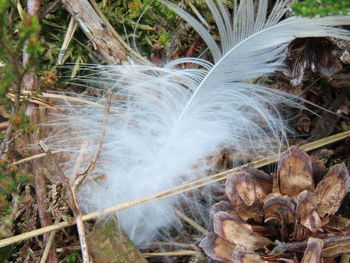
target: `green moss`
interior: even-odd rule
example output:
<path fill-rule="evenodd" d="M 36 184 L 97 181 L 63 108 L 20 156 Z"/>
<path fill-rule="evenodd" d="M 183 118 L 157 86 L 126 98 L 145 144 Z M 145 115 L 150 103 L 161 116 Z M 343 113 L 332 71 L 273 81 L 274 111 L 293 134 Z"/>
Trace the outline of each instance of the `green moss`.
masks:
<path fill-rule="evenodd" d="M 332 15 L 347 14 L 350 7 L 350 1 L 346 0 L 323 0 L 319 1 L 315 0 L 307 0 L 300 2 L 291 4 L 291 6 L 296 15 L 304 16 L 305 17 L 313 17 L 317 15 L 323 16 Z"/>

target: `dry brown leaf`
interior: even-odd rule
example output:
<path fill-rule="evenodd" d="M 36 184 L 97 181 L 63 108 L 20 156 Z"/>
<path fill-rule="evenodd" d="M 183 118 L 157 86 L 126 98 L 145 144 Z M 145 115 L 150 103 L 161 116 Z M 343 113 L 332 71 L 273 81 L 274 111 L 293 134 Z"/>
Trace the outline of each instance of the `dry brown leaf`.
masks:
<path fill-rule="evenodd" d="M 321 263 L 322 261 L 321 257 L 321 253 L 323 246 L 323 242 L 321 239 L 310 237 L 307 242 L 307 247 L 304 253 L 301 263 Z"/>
<path fill-rule="evenodd" d="M 202 239 L 199 245 L 207 255 L 213 259 L 221 262 L 223 261 L 227 261 L 232 262 L 232 255 L 234 250 L 236 246 L 233 244 L 221 238 L 214 233 L 210 233 L 203 239 Z"/>
<path fill-rule="evenodd" d="M 264 205 L 263 208 L 264 212 L 265 222 L 272 221 L 277 224 L 283 227 L 284 227 L 288 224 L 294 224 L 295 220 L 295 215 L 294 217 L 295 209 L 295 204 L 293 203 L 291 198 L 287 196 L 283 196 L 277 193 L 273 193 L 268 196 L 267 197 L 264 201 Z"/>
<path fill-rule="evenodd" d="M 233 262 L 236 263 L 268 263 L 268 261 L 264 261 L 260 256 L 259 254 L 255 253 L 251 253 L 243 251 L 235 251 L 233 255 Z"/>
<path fill-rule="evenodd" d="M 319 215 L 317 211 L 317 205 L 315 199 L 312 194 L 309 191 L 305 190 L 299 194 L 297 199 L 296 216 L 297 222 L 309 229 L 313 233 L 321 229 L 322 225 L 322 223 Z"/>
<path fill-rule="evenodd" d="M 253 251 L 259 248 L 262 248 L 271 243 L 272 242 L 268 239 L 260 236 L 255 233 L 254 232 L 251 225 L 248 224 L 239 218 L 233 216 L 226 212 L 219 212 L 214 215 L 213 220 L 214 231 L 217 235 L 226 240 L 239 246 L 243 247 L 248 251 Z"/>
<path fill-rule="evenodd" d="M 297 195 L 301 192 L 305 190 L 314 191 L 314 184 L 312 170 L 312 165 L 311 158 L 302 150 L 296 147 L 292 147 L 283 154 L 278 164 L 277 177 L 277 183 L 279 192 L 283 195 L 287 195 L 293 197 Z"/>
<path fill-rule="evenodd" d="M 327 215 L 332 215 L 336 213 L 340 206 L 343 199 L 348 192 L 350 187 L 350 180 L 348 170 L 344 164 L 337 164 L 331 168 L 323 179 L 318 183 L 316 188 L 314 192 L 315 199 L 318 205 L 318 211 L 321 217 L 325 217 Z"/>

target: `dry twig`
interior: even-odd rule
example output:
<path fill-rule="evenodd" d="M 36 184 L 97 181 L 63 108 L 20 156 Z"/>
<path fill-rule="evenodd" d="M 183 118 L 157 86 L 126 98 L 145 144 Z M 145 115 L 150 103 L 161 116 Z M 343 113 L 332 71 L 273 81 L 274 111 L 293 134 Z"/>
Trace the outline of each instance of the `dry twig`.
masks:
<path fill-rule="evenodd" d="M 80 243 L 83 260 L 84 263 L 88 263 L 90 262 L 88 250 L 86 237 L 82 218 L 82 214 L 78 203 L 76 194 L 75 189 L 71 186 L 67 177 L 65 176 L 63 171 L 59 165 L 49 149 L 44 143 L 43 141 L 40 141 L 39 144 L 43 150 L 47 155 L 48 159 L 51 161 L 54 166 L 56 171 L 60 177 L 62 181 L 67 187 L 68 191 L 70 195 L 71 202 L 69 202 L 70 207 L 74 215 L 75 220 L 77 227 Z"/>
<path fill-rule="evenodd" d="M 208 234 L 208 231 L 197 223 L 192 219 L 179 210 L 175 208 L 174 209 L 176 214 L 182 219 L 196 229 L 203 234 L 206 235 Z"/>
<path fill-rule="evenodd" d="M 121 62 L 126 60 L 127 56 L 127 52 L 126 51 L 119 41 L 115 38 L 110 29 L 103 20 L 96 12 L 89 2 L 90 1 L 84 0 L 63 0 L 62 2 L 67 10 L 78 22 L 81 28 L 97 50 L 101 54 L 105 61 L 111 64 L 121 64 Z"/>
<path fill-rule="evenodd" d="M 61 65 L 64 63 L 63 59 L 70 42 L 72 42 L 71 41 L 76 30 L 78 24 L 76 20 L 72 17 L 71 17 L 69 25 L 65 36 L 64 41 L 60 50 L 57 60 L 56 65 Z"/>
<path fill-rule="evenodd" d="M 106 103 L 104 113 L 104 117 L 98 143 L 96 151 L 92 159 L 89 164 L 84 171 L 79 177 L 77 177 L 73 184 L 72 188 L 74 192 L 84 180 L 89 173 L 94 169 L 102 148 L 105 136 L 107 126 L 109 118 L 110 110 L 112 102 L 112 93 L 110 90 L 107 92 Z"/>
<path fill-rule="evenodd" d="M 53 244 L 55 236 L 57 231 L 52 231 L 50 234 L 47 242 L 43 253 L 41 258 L 40 263 L 45 263 L 50 252 L 52 244 Z M 58 223 L 58 221 L 56 218 L 55 223 Z"/>
<path fill-rule="evenodd" d="M 123 210 L 140 205 L 145 204 L 149 202 L 166 198 L 182 193 L 219 181 L 224 180 L 228 174 L 243 168 L 241 166 L 210 176 L 194 181 L 182 184 L 182 185 L 155 194 L 151 196 L 127 202 L 98 211 L 91 213 L 82 216 L 82 220 L 85 221 Z M 60 223 L 45 227 L 25 233 L 1 240 L 0 241 L 0 248 L 40 235 L 56 230 L 65 228 L 74 225 L 76 222 L 62 222 Z M 321 147 L 344 139 L 350 135 L 350 131 L 346 131 L 317 141 L 306 144 L 300 147 L 301 148 L 306 151 L 314 150 Z M 278 160 L 278 156 L 273 156 L 273 157 L 256 161 L 248 164 L 249 165 L 258 168 L 274 163 Z"/>
<path fill-rule="evenodd" d="M 290 251 L 294 251 L 306 248 L 307 246 L 307 241 L 293 242 L 286 243 L 277 240 L 273 243 L 277 246 L 273 249 L 273 252 L 279 253 L 280 252 Z M 350 240 L 350 235 L 338 235 L 334 236 L 328 237 L 321 239 L 325 245 L 329 243 L 339 242 L 348 241 Z"/>
<path fill-rule="evenodd" d="M 46 195 L 47 195 L 46 188 L 46 183 L 42 166 L 37 160 L 32 163 L 32 169 L 34 176 L 35 190 L 38 207 L 39 215 L 41 226 L 47 226 L 52 224 L 51 218 L 47 211 L 45 203 Z M 37 76 L 32 72 L 27 72 L 23 77 L 23 89 L 29 92 L 35 91 L 37 84 Z M 38 17 L 40 10 L 41 0 L 27 0 L 27 11 L 29 15 L 36 16 Z M 29 118 L 32 123 L 39 123 L 40 118 L 40 114 L 37 107 L 33 105 L 28 105 L 26 110 L 26 114 Z M 53 240 L 52 243 L 48 258 L 48 263 L 54 263 L 58 262 L 55 250 L 56 248 Z M 40 138 L 40 130 L 38 130 L 30 134 L 30 139 L 31 143 L 33 143 Z M 30 61 L 30 56 L 24 49 L 23 54 L 23 65 L 28 65 Z M 21 94 L 21 90 L 20 87 L 15 100 L 19 102 Z M 47 242 L 50 236 L 46 235 L 45 234 L 44 239 Z"/>

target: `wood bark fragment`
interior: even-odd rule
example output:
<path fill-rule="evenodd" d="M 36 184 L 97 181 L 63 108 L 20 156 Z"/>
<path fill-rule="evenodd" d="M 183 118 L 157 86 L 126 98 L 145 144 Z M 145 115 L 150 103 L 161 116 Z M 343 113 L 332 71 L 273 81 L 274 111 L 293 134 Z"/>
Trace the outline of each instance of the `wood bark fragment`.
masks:
<path fill-rule="evenodd" d="M 114 36 L 110 29 L 103 20 L 94 9 L 88 0 L 62 0 L 63 3 L 66 9 L 77 21 L 85 34 L 91 42 L 96 50 L 98 51 L 106 62 L 110 64 L 120 64 L 127 59 L 128 53 L 122 45 Z"/>

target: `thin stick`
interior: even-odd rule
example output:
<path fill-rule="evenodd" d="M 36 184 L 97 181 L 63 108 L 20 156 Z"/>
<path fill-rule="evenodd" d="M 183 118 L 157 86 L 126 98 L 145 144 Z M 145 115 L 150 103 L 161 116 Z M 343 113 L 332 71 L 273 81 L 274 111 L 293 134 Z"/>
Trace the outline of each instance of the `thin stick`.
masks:
<path fill-rule="evenodd" d="M 60 65 L 59 66 L 63 64 L 63 59 L 67 49 L 73 37 L 75 32 L 78 25 L 78 22 L 73 18 L 75 17 L 71 16 L 70 22 L 67 30 L 65 36 L 64 41 L 60 50 L 57 60 L 56 65 Z"/>
<path fill-rule="evenodd" d="M 61 94 L 45 93 L 46 92 L 42 93 L 37 97 L 56 99 L 60 100 L 64 100 L 81 103 L 91 105 L 102 108 L 106 107 L 105 106 L 105 105 L 86 99 Z M 33 98 L 29 100 L 30 102 L 42 105 L 53 110 L 57 112 L 61 111 L 57 108 L 40 100 L 40 98 L 33 97 Z M 110 112 L 114 114 L 121 114 L 120 112 L 114 109 L 111 109 Z M 13 98 L 14 95 L 11 93 L 7 93 L 8 98 Z M 27 95 L 29 93 L 26 91 L 22 91 L 21 94 Z"/>
<path fill-rule="evenodd" d="M 56 107 L 46 102 L 39 98 L 33 97 L 34 98 L 29 98 L 29 100 L 28 101 L 34 104 L 40 105 L 50 109 L 56 112 L 60 112 L 60 110 Z M 16 98 L 15 99 L 15 95 L 11 93 L 7 93 L 6 95 L 8 99 L 9 99 L 14 102 Z M 22 99 L 25 98 L 22 94 L 20 97 L 20 100 L 24 100 Z M 20 93 L 24 93 L 23 91 Z"/>
<path fill-rule="evenodd" d="M 72 175 L 70 179 L 70 184 L 73 184 L 79 175 L 78 171 L 83 159 L 84 154 L 86 151 L 88 144 L 87 140 L 86 142 L 85 140 L 82 144 L 81 148 L 79 152 L 79 154 L 75 163 L 73 169 Z"/>
<path fill-rule="evenodd" d="M 189 1 L 187 2 L 189 6 L 193 12 L 206 28 L 209 29 L 210 27 L 208 23 L 204 17 L 203 19 L 203 17 L 196 7 L 195 6 L 191 1 Z"/>
<path fill-rule="evenodd" d="M 45 263 L 49 254 L 49 253 L 51 249 L 51 247 L 54 241 L 55 236 L 57 232 L 58 231 L 52 231 L 50 234 L 44 250 L 43 254 L 41 258 L 40 263 Z M 59 221 L 57 218 L 55 223 L 58 223 Z"/>
<path fill-rule="evenodd" d="M 9 121 L 3 121 L 5 122 L 1 122 L 0 125 L 0 130 L 4 130 L 8 128 L 10 124 Z"/>
<path fill-rule="evenodd" d="M 277 240 L 274 242 L 276 246 L 273 250 L 273 252 L 279 253 L 280 252 L 290 251 L 292 250 L 293 251 L 305 248 L 307 247 L 307 241 L 293 242 L 285 243 Z M 349 241 L 350 239 L 350 235 L 335 235 L 337 236 L 332 236 L 324 238 L 320 238 L 323 242 L 325 244 L 325 248 L 327 248 L 326 244 L 337 242 Z"/>
<path fill-rule="evenodd" d="M 55 9 L 55 7 L 59 4 L 61 0 L 55 0 L 54 2 L 49 5 L 45 12 L 43 12 L 42 17 L 45 18 L 46 18 L 46 17 L 51 11 Z"/>
<path fill-rule="evenodd" d="M 11 165 L 16 165 L 24 163 L 30 161 L 37 159 L 43 158 L 44 157 L 48 155 L 45 153 L 38 153 L 40 154 L 36 154 L 32 156 L 22 159 L 12 163 Z M 61 151 L 52 151 L 51 154 L 61 153 Z"/>
<path fill-rule="evenodd" d="M 106 132 L 106 128 L 108 123 L 112 101 L 112 94 L 111 90 L 108 90 L 107 95 L 105 108 L 104 113 L 104 117 L 100 134 L 99 139 L 99 140 L 95 154 L 89 164 L 81 175 L 81 176 L 77 177 L 73 184 L 73 190 L 75 193 L 75 191 L 83 181 L 89 173 L 93 170 L 95 166 L 103 146 L 105 136 Z"/>
<path fill-rule="evenodd" d="M 88 104 L 103 108 L 105 106 L 102 104 L 100 104 L 89 100 L 66 95 L 60 94 L 46 93 L 44 92 L 37 96 L 39 97 L 56 99 L 60 99 L 69 101 L 78 102 L 86 104 Z M 20 92 L 25 95 L 29 93 L 29 92 L 24 91 Z M 13 96 L 13 94 L 12 93 L 8 93 L 8 96 Z M 35 99 L 34 97 L 33 99 Z"/>
<path fill-rule="evenodd" d="M 0 146 L 0 157 L 1 159 L 6 152 L 7 152 L 10 140 L 11 140 L 12 134 L 12 124 L 10 123 L 5 132 L 5 134 L 3 138 L 2 142 Z"/>
<path fill-rule="evenodd" d="M 191 250 L 178 250 L 176 251 L 159 252 L 147 253 L 142 253 L 143 256 L 146 257 L 165 256 L 192 256 L 200 253 L 199 251 Z"/>
<path fill-rule="evenodd" d="M 82 216 L 82 220 L 85 221 L 122 210 L 144 204 L 152 201 L 166 198 L 195 189 L 208 184 L 225 179 L 228 174 L 238 170 L 245 166 L 241 166 L 208 177 L 187 183 L 181 185 L 154 195 L 113 206 L 102 210 L 87 214 Z M 76 223 L 72 221 L 73 222 L 63 222 L 38 229 L 5 239 L 0 240 L 0 248 L 40 235 L 56 230 L 68 227 L 73 225 Z M 314 150 L 318 148 L 344 139 L 350 135 L 350 131 L 347 131 L 304 145 L 300 147 L 306 151 Z M 278 159 L 277 155 L 273 157 L 256 161 L 248 164 L 256 168 L 259 168 L 274 163 Z"/>
<path fill-rule="evenodd" d="M 145 257 L 168 256 L 190 256 L 195 255 L 201 253 L 200 251 L 192 250 L 187 250 L 183 249 L 185 250 L 180 250 L 161 252 L 143 253 L 141 254 Z M 57 247 L 56 252 L 63 252 L 68 250 L 71 251 L 76 251 L 80 250 L 80 247 L 78 246 L 72 246 L 70 247 L 58 248 Z"/>
<path fill-rule="evenodd" d="M 208 234 L 208 231 L 192 219 L 183 213 L 179 210 L 175 208 L 174 209 L 176 214 L 182 219 L 196 229 L 203 234 L 206 235 Z"/>
<path fill-rule="evenodd" d="M 90 263 L 89 255 L 88 250 L 87 241 L 86 237 L 82 218 L 82 214 L 80 208 L 78 204 L 76 193 L 73 188 L 70 184 L 68 178 L 65 176 L 63 171 L 50 151 L 43 141 L 39 141 L 40 146 L 47 155 L 48 158 L 52 163 L 55 167 L 55 169 L 64 184 L 66 185 L 69 192 L 71 201 L 70 203 L 70 207 L 74 215 L 75 220 L 78 232 L 83 260 L 84 263 Z"/>
<path fill-rule="evenodd" d="M 105 61 L 110 64 L 120 64 L 128 59 L 129 53 L 122 45 L 119 40 L 115 38 L 108 26 L 106 26 L 107 21 L 104 21 L 97 13 L 94 9 L 91 4 L 88 0 L 62 0 L 63 5 L 68 12 L 76 19 L 79 24 L 81 29 L 85 34 L 88 38 L 92 45 L 96 48 L 98 53 L 102 56 Z"/>
<path fill-rule="evenodd" d="M 32 172 L 34 175 L 35 192 L 41 226 L 46 226 L 52 224 L 52 220 L 50 214 L 48 213 L 45 201 L 47 194 L 45 177 L 43 171 L 42 163 L 35 161 L 32 165 Z M 21 79 L 23 85 L 17 86 L 17 89 L 15 101 L 15 105 L 20 103 L 21 95 L 22 95 L 21 91 L 26 90 L 30 94 L 38 90 L 38 80 L 35 69 L 30 71 L 25 71 L 25 73 Z M 27 14 L 38 18 L 39 16 L 41 4 L 41 0 L 27 0 Z M 25 113 L 29 118 L 30 122 L 37 124 L 40 120 L 41 116 L 38 108 L 34 105 L 28 105 L 26 108 Z M 47 260 L 48 263 L 57 263 L 58 261 L 55 250 L 56 246 L 54 240 L 52 240 Z M 22 64 L 26 67 L 32 67 L 31 55 L 27 52 L 27 48 L 23 48 Z M 41 137 L 39 129 L 29 134 L 30 143 L 33 143 Z M 46 243 L 49 238 L 49 234 L 43 237 Z M 16 111 L 20 109 L 15 107 Z M 28 42 L 24 45 L 27 46 Z"/>

